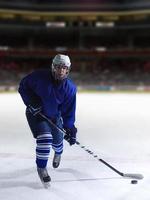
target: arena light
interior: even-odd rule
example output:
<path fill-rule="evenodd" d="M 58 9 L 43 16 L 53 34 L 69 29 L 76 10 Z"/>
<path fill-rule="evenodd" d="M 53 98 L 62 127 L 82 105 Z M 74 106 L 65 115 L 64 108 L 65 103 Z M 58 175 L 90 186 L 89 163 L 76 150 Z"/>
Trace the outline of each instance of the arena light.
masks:
<path fill-rule="evenodd" d="M 108 28 L 114 27 L 115 23 L 114 25 L 114 22 L 96 22 L 95 26 L 97 27 Z"/>
<path fill-rule="evenodd" d="M 95 50 L 99 52 L 103 52 L 107 50 L 107 48 L 105 47 L 96 47 Z"/>
<path fill-rule="evenodd" d="M 0 46 L 0 50 L 2 50 L 6 51 L 10 48 L 7 46 Z"/>
<path fill-rule="evenodd" d="M 58 28 L 62 28 L 66 27 L 66 23 L 64 22 L 46 22 L 46 24 L 45 24 L 47 28 L 54 27 Z"/>
<path fill-rule="evenodd" d="M 56 51 L 60 52 L 67 51 L 67 47 L 56 47 Z"/>

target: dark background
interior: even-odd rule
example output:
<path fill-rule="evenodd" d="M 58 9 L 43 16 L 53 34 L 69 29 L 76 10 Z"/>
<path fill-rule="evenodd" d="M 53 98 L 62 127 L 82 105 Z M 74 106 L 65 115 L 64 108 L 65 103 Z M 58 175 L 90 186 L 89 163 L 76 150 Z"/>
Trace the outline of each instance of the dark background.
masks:
<path fill-rule="evenodd" d="M 0 86 L 17 86 L 21 78 L 28 73 L 36 69 L 50 67 L 52 58 L 57 53 L 62 53 L 67 54 L 71 57 L 72 63 L 72 77 L 78 86 L 86 87 L 93 86 L 102 89 L 107 89 L 111 87 L 133 88 L 143 88 L 149 91 L 150 81 L 150 1 L 146 0 L 140 1 L 118 0 L 114 1 L 104 0 L 98 1 L 82 0 L 78 1 L 68 0 L 57 0 L 53 1 L 47 0 L 40 1 L 40 0 L 6 0 L 0 2 Z"/>

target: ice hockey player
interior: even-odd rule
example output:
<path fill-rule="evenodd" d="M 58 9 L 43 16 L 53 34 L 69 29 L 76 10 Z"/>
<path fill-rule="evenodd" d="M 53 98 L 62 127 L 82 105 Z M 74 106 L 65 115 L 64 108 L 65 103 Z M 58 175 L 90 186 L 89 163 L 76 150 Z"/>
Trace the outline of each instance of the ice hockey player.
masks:
<path fill-rule="evenodd" d="M 75 126 L 76 96 L 76 86 L 68 77 L 71 68 L 71 64 L 70 59 L 67 55 L 58 54 L 52 59 L 51 69 L 43 69 L 35 71 L 29 74 L 21 80 L 18 90 L 26 107 L 26 115 L 28 123 L 33 135 L 36 140 L 36 161 L 37 171 L 40 178 L 43 184 L 50 183 L 51 179 L 48 173 L 47 167 L 47 163 L 49 158 L 51 146 L 54 151 L 53 166 L 55 169 L 59 166 L 63 149 L 63 139 L 69 142 L 70 146 L 76 143 L 76 137 L 77 129 Z M 48 118 L 59 127 L 64 129 L 66 132 L 65 136 L 58 130 L 47 121 L 40 116 L 40 112 Z"/>

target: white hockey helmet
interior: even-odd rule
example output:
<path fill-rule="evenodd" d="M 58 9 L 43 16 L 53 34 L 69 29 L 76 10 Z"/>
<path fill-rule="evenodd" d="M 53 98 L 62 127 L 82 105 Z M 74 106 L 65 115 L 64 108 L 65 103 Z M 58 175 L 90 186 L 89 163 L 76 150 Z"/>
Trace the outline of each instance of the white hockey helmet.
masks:
<path fill-rule="evenodd" d="M 55 79 L 58 80 L 62 80 L 66 78 L 67 78 L 68 75 L 71 67 L 71 62 L 69 56 L 61 54 L 57 54 L 53 59 L 52 62 L 52 73 Z M 66 69 L 66 73 L 62 75 L 59 74 L 58 71 L 60 69 L 62 68 Z"/>

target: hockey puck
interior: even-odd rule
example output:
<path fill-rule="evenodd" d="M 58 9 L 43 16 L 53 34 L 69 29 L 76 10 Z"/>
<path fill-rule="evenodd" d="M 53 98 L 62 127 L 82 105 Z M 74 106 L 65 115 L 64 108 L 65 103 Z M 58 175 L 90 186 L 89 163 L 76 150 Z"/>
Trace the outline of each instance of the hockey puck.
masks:
<path fill-rule="evenodd" d="M 137 180 L 133 180 L 132 179 L 131 184 L 137 184 L 139 182 Z"/>

